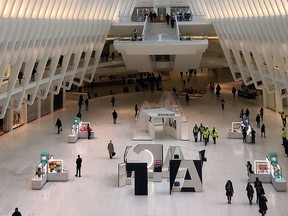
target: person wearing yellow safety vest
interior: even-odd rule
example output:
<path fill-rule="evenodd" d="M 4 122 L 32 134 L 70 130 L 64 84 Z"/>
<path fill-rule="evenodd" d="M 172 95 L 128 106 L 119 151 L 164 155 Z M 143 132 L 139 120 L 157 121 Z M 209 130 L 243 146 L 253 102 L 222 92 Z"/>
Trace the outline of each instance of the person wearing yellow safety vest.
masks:
<path fill-rule="evenodd" d="M 211 132 L 211 135 L 214 142 L 215 145 L 216 143 L 216 138 L 218 138 L 218 132 L 215 128 L 214 126 Z"/>
<path fill-rule="evenodd" d="M 283 127 L 286 127 L 286 115 L 283 111 L 281 114 L 282 124 L 283 122 Z"/>
<path fill-rule="evenodd" d="M 196 142 L 197 142 L 199 129 L 196 123 L 193 129 L 193 133 L 195 141 Z"/>
<path fill-rule="evenodd" d="M 198 129 L 200 133 L 200 143 L 202 140 L 203 132 L 205 129 L 205 128 L 202 124 L 201 122 L 200 125 Z"/>
<path fill-rule="evenodd" d="M 281 134 L 282 140 L 282 144 L 283 146 L 286 139 L 286 135 L 287 135 L 285 128 L 282 128 Z"/>
<path fill-rule="evenodd" d="M 205 147 L 207 145 L 210 132 L 209 128 L 207 126 L 203 132 L 203 139 L 205 143 Z"/>

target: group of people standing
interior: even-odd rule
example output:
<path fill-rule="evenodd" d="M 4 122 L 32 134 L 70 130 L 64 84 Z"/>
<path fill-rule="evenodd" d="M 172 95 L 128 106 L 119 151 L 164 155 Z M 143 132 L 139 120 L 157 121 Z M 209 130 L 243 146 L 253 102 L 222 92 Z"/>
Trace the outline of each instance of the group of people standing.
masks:
<path fill-rule="evenodd" d="M 195 142 L 199 141 L 198 140 L 198 134 L 200 134 L 200 142 L 202 141 L 202 137 L 205 144 L 206 147 L 207 143 L 209 143 L 209 140 L 210 134 L 213 140 L 214 144 L 216 144 L 216 138 L 218 138 L 218 131 L 217 131 L 214 126 L 212 130 L 207 127 L 204 127 L 201 122 L 199 128 L 197 124 L 193 127 L 193 134 Z"/>

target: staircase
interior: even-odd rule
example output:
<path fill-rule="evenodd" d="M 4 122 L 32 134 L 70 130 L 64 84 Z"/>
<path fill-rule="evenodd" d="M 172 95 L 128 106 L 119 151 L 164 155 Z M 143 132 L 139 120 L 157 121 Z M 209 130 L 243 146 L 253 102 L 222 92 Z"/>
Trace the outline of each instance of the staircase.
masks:
<path fill-rule="evenodd" d="M 177 28 L 175 27 L 173 28 L 172 29 L 170 25 L 167 25 L 167 23 L 148 23 L 146 33 L 144 36 L 144 41 L 165 41 L 178 40 Z"/>

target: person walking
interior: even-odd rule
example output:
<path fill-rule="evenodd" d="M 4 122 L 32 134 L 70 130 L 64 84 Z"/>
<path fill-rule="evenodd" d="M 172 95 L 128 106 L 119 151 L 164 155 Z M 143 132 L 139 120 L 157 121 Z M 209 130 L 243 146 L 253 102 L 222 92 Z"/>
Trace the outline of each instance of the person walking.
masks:
<path fill-rule="evenodd" d="M 220 94 L 221 88 L 219 84 L 217 84 L 216 89 L 216 96 L 218 96 L 219 98 Z"/>
<path fill-rule="evenodd" d="M 236 90 L 236 89 L 233 85 L 232 90 L 233 98 L 235 98 Z"/>
<path fill-rule="evenodd" d="M 263 121 L 264 115 L 264 110 L 262 106 L 260 109 L 260 113 L 261 121 Z"/>
<path fill-rule="evenodd" d="M 243 120 L 244 112 L 243 107 L 240 112 L 240 119 Z"/>
<path fill-rule="evenodd" d="M 80 178 L 81 177 L 81 173 L 82 159 L 79 154 L 76 160 L 76 172 L 75 176 L 78 177 L 78 173 Z"/>
<path fill-rule="evenodd" d="M 137 117 L 138 113 L 138 107 L 136 103 L 135 105 L 135 119 Z"/>
<path fill-rule="evenodd" d="M 185 96 L 186 105 L 188 106 L 189 105 L 189 101 L 190 99 L 188 94 L 188 92 Z"/>
<path fill-rule="evenodd" d="M 82 116 L 81 112 L 79 111 L 76 116 L 77 117 L 81 120 Z"/>
<path fill-rule="evenodd" d="M 246 188 L 247 195 L 249 202 L 250 205 L 252 205 L 253 196 L 254 194 L 254 190 L 251 184 L 249 183 L 251 182 L 248 182 Z"/>
<path fill-rule="evenodd" d="M 220 102 L 221 102 L 222 111 L 223 109 L 224 111 L 225 100 L 222 98 Z"/>
<path fill-rule="evenodd" d="M 257 127 L 260 128 L 260 118 L 261 120 L 260 114 L 257 114 L 256 119 Z"/>
<path fill-rule="evenodd" d="M 193 129 L 193 133 L 195 141 L 196 143 L 198 139 L 198 135 L 199 129 L 196 123 Z"/>
<path fill-rule="evenodd" d="M 254 144 L 255 144 L 255 136 L 256 132 L 252 127 L 251 132 L 251 143 Z"/>
<path fill-rule="evenodd" d="M 268 210 L 266 202 L 268 201 L 263 192 L 259 198 L 259 213 L 263 216 L 265 215 L 267 210 Z"/>
<path fill-rule="evenodd" d="M 246 127 L 243 127 L 242 130 L 243 139 L 243 143 L 246 143 L 247 132 Z"/>
<path fill-rule="evenodd" d="M 22 216 L 21 212 L 19 211 L 17 207 L 16 206 L 14 213 L 13 212 L 12 216 Z"/>
<path fill-rule="evenodd" d="M 226 182 L 225 189 L 228 202 L 228 204 L 231 204 L 231 199 L 234 193 L 233 185 L 231 181 L 232 180 L 229 180 Z"/>
<path fill-rule="evenodd" d="M 109 154 L 110 159 L 112 159 L 115 154 L 114 150 L 114 146 L 112 142 L 112 140 L 109 141 L 111 142 L 109 142 L 107 147 Z"/>
<path fill-rule="evenodd" d="M 61 130 L 62 132 L 62 123 L 60 119 L 58 118 L 56 122 L 55 127 L 57 127 L 58 131 L 58 135 L 60 132 Z"/>
<path fill-rule="evenodd" d="M 208 127 L 206 127 L 203 132 L 203 137 L 205 145 L 206 146 L 208 142 L 209 135 L 209 131 Z"/>
<path fill-rule="evenodd" d="M 211 134 L 214 144 L 216 144 L 216 138 L 218 138 L 218 132 L 215 128 L 214 126 L 211 132 Z"/>
<path fill-rule="evenodd" d="M 288 157 L 288 141 L 285 137 L 284 143 L 284 147 L 286 156 Z"/>
<path fill-rule="evenodd" d="M 91 137 L 91 133 L 92 129 L 91 130 L 90 124 L 87 124 L 87 129 L 88 137 L 88 141 Z"/>
<path fill-rule="evenodd" d="M 281 114 L 282 124 L 283 122 L 283 127 L 286 127 L 286 113 L 285 115 L 284 110 Z"/>
<path fill-rule="evenodd" d="M 262 124 L 261 129 L 261 137 L 265 137 L 264 138 L 266 137 L 265 128 L 265 124 Z"/>
<path fill-rule="evenodd" d="M 88 111 L 89 101 L 87 97 L 85 100 L 85 107 L 86 111 Z"/>
<path fill-rule="evenodd" d="M 115 110 L 112 112 L 113 122 L 115 125 L 116 123 L 116 122 L 118 115 L 116 111 Z"/>
<path fill-rule="evenodd" d="M 254 173 L 252 169 L 252 163 L 251 165 L 250 161 L 247 161 L 246 165 L 247 171 L 248 178 L 250 174 L 253 173 Z"/>
<path fill-rule="evenodd" d="M 115 99 L 116 100 L 114 96 L 113 97 L 112 95 L 111 100 L 112 107 L 114 107 L 115 103 Z"/>
<path fill-rule="evenodd" d="M 166 17 L 166 22 L 168 26 L 170 21 L 170 16 L 167 12 Z"/>
<path fill-rule="evenodd" d="M 205 128 L 202 124 L 201 122 L 199 127 L 200 137 L 200 142 L 202 142 L 203 132 L 205 129 Z"/>
<path fill-rule="evenodd" d="M 83 101 L 81 100 L 79 100 L 78 103 L 79 113 L 81 110 L 81 109 Z"/>
<path fill-rule="evenodd" d="M 281 134 L 282 140 L 282 145 L 284 145 L 284 140 L 286 139 L 287 133 L 285 129 L 286 128 L 282 128 Z"/>
<path fill-rule="evenodd" d="M 248 108 L 247 108 L 245 112 L 246 117 L 248 117 L 249 119 L 250 112 Z"/>
<path fill-rule="evenodd" d="M 23 72 L 20 70 L 18 74 L 18 79 L 20 86 L 21 84 L 21 82 L 23 78 Z"/>
<path fill-rule="evenodd" d="M 256 177 L 256 181 L 254 183 L 254 189 L 255 187 L 257 197 L 256 202 L 259 203 L 259 197 L 260 197 L 263 192 L 264 194 L 264 189 L 262 183 L 259 179 L 260 178 Z"/>

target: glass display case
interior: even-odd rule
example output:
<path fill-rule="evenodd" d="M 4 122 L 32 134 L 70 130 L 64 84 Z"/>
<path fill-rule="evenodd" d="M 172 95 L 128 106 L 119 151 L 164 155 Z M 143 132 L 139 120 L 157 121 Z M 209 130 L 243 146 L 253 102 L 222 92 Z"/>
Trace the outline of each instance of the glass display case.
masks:
<path fill-rule="evenodd" d="M 36 175 L 35 173 L 36 177 L 41 178 L 47 173 L 47 164 L 45 164 L 39 163 L 37 167 L 36 168 Z"/>
<path fill-rule="evenodd" d="M 282 170 L 280 166 L 279 165 L 278 163 L 277 165 L 273 166 L 271 166 L 271 174 L 275 179 L 277 181 L 281 181 L 282 177 Z"/>

